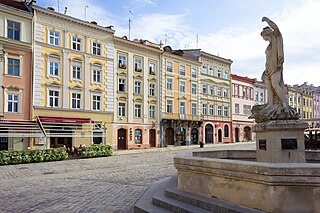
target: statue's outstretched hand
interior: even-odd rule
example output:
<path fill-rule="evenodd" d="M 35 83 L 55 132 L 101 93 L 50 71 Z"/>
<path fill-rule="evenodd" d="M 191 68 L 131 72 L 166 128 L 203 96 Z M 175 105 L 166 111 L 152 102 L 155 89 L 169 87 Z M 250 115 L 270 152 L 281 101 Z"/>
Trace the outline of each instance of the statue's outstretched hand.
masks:
<path fill-rule="evenodd" d="M 263 17 L 262 20 L 262 22 L 268 21 L 270 19 L 266 17 Z"/>

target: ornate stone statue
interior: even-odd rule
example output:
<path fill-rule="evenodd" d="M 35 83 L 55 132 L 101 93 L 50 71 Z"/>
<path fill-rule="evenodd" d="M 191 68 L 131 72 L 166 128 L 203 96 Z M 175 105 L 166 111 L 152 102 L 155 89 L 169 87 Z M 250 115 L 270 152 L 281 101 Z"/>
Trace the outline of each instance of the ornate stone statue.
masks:
<path fill-rule="evenodd" d="M 296 110 L 289 106 L 287 100 L 285 91 L 285 87 L 283 79 L 283 65 L 284 61 L 283 40 L 282 36 L 279 29 L 277 25 L 267 17 L 263 17 L 262 21 L 267 23 L 269 26 L 265 27 L 261 33 L 264 40 L 269 41 L 269 45 L 267 47 L 265 51 L 266 57 L 265 69 L 261 77 L 266 86 L 267 91 L 268 95 L 268 103 L 264 105 L 257 105 L 252 108 L 252 114 L 249 118 L 255 118 L 256 122 L 261 122 L 271 120 L 295 120 L 299 118 L 299 115 Z"/>

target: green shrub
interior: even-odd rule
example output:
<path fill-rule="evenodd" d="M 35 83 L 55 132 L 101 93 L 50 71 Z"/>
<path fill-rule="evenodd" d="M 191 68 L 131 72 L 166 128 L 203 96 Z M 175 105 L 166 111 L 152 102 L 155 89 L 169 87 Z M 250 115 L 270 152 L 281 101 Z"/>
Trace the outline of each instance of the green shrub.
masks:
<path fill-rule="evenodd" d="M 97 145 L 94 145 L 87 147 L 84 148 L 81 154 L 81 157 L 85 158 L 96 157 L 100 157 L 111 156 L 113 153 L 112 147 L 110 145 L 106 145 L 101 144 Z"/>
<path fill-rule="evenodd" d="M 0 165 L 18 164 L 23 163 L 31 163 L 36 162 L 53 161 L 64 160 L 68 158 L 68 155 L 65 149 L 66 148 L 52 148 L 54 149 L 33 150 L 20 150 L 22 151 L 12 150 L 0 151 Z"/>

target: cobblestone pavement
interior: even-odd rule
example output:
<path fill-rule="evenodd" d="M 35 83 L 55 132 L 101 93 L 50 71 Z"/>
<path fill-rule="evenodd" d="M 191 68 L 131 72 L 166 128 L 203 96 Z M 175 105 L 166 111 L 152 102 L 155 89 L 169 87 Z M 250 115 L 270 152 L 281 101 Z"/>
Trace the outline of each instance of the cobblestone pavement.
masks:
<path fill-rule="evenodd" d="M 223 144 L 207 145 L 202 149 L 197 146 L 177 147 L 170 147 L 158 149 L 116 151 L 112 157 L 84 159 L 77 159 L 64 161 L 14 165 L 0 166 L 0 212 L 5 213 L 48 212 L 53 213 L 78 212 L 76 213 L 89 212 L 132 212 L 133 206 L 136 201 L 153 182 L 177 174 L 173 164 L 173 157 L 176 155 L 190 155 L 192 151 L 200 150 L 242 149 L 255 149 L 255 143 L 239 143 L 235 144 Z"/>

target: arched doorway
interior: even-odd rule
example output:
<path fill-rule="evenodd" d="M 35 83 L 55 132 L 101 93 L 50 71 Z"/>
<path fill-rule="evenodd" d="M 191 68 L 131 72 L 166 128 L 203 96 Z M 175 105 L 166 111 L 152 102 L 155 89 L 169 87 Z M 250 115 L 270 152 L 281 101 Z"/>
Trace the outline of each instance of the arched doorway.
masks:
<path fill-rule="evenodd" d="M 8 137 L 0 137 L 0 150 L 8 150 Z M 0 133 L 4 134 L 4 135 L 8 134 L 8 133 L 7 129 L 4 129 L 0 131 Z"/>
<path fill-rule="evenodd" d="M 235 142 L 239 142 L 240 141 L 239 134 L 239 128 L 235 128 Z"/>
<path fill-rule="evenodd" d="M 149 132 L 149 143 L 150 147 L 156 147 L 156 130 L 154 129 L 150 129 Z"/>
<path fill-rule="evenodd" d="M 211 124 L 207 124 L 205 127 L 205 143 L 213 143 L 213 126 Z"/>
<path fill-rule="evenodd" d="M 222 131 L 220 128 L 218 131 L 218 143 L 221 143 L 222 141 Z"/>
<path fill-rule="evenodd" d="M 191 131 L 191 143 L 194 144 L 198 144 L 198 130 L 195 128 L 194 127 Z"/>
<path fill-rule="evenodd" d="M 73 132 L 71 128 L 63 127 L 59 127 L 57 126 L 55 127 L 50 128 L 49 133 L 51 135 L 50 140 L 50 148 L 53 148 L 65 146 L 70 153 L 72 149 L 72 142 Z"/>
<path fill-rule="evenodd" d="M 120 128 L 122 129 L 118 129 L 118 137 L 117 146 L 118 150 L 128 149 L 127 148 L 127 140 L 126 136 L 127 134 L 127 130 L 125 129 Z"/>
<path fill-rule="evenodd" d="M 252 140 L 252 137 L 251 128 L 247 126 L 244 128 L 244 140 L 248 141 Z"/>
<path fill-rule="evenodd" d="M 174 129 L 172 127 L 168 127 L 166 130 L 165 135 L 165 143 L 168 145 L 174 145 Z"/>

